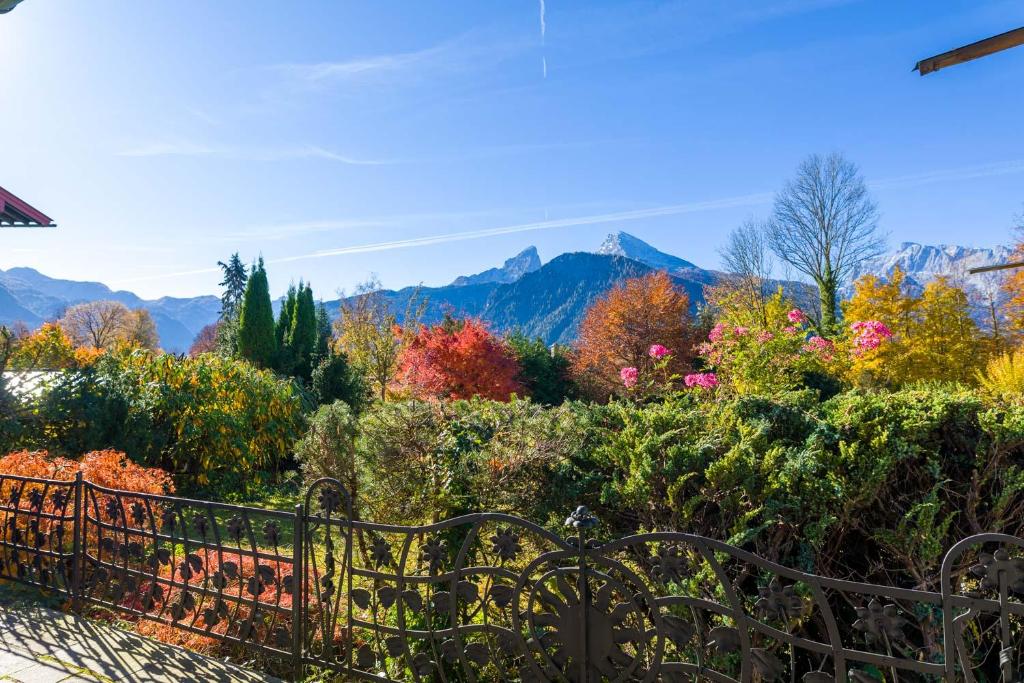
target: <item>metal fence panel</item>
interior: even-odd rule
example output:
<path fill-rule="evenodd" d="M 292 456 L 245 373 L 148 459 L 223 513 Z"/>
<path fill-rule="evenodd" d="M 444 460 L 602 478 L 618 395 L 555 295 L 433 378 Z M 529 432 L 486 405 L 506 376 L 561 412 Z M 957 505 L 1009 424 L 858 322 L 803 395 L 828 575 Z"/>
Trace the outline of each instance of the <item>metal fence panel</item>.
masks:
<path fill-rule="evenodd" d="M 946 554 L 936 592 L 826 578 L 781 566 L 719 541 L 685 533 L 657 532 L 610 540 L 595 539 L 596 519 L 583 507 L 568 516 L 564 536 L 509 514 L 478 513 L 423 526 L 396 526 L 354 519 L 352 498 L 339 482 L 327 478 L 311 485 L 303 504 L 288 512 L 108 489 L 83 480 L 59 481 L 0 475 L 0 577 L 68 595 L 74 606 L 99 606 L 279 659 L 298 678 L 310 667 L 357 678 L 392 681 L 784 681 L 809 683 L 891 681 L 1019 682 L 1024 646 L 1024 539 L 989 533 L 960 541 Z"/>

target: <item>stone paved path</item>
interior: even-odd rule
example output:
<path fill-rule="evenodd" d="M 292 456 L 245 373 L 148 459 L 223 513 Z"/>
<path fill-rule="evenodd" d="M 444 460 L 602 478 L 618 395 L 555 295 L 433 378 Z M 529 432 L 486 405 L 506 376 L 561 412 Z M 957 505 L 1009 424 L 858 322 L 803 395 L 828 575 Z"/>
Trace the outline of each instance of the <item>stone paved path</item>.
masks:
<path fill-rule="evenodd" d="M 0 607 L 0 682 L 55 683 L 59 681 L 139 682 L 270 682 L 276 679 L 89 620 L 41 606 L 22 604 Z"/>

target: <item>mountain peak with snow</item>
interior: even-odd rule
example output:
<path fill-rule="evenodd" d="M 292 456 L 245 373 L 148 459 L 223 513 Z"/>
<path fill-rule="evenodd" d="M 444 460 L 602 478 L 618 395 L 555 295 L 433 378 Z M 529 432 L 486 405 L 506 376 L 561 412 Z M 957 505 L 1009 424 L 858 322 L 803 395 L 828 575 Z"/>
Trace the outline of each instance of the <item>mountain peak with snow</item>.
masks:
<path fill-rule="evenodd" d="M 683 259 L 660 251 L 638 238 L 623 231 L 619 231 L 608 235 L 595 253 L 602 255 L 619 256 L 635 260 L 655 269 L 673 272 L 679 272 L 699 269 L 696 265 Z"/>
<path fill-rule="evenodd" d="M 516 281 L 526 274 L 538 270 L 541 266 L 541 261 L 536 246 L 529 246 L 518 254 L 506 260 L 503 266 L 489 269 L 477 274 L 458 277 L 452 282 L 452 286 L 462 286 L 475 284 L 496 283 L 510 283 Z"/>

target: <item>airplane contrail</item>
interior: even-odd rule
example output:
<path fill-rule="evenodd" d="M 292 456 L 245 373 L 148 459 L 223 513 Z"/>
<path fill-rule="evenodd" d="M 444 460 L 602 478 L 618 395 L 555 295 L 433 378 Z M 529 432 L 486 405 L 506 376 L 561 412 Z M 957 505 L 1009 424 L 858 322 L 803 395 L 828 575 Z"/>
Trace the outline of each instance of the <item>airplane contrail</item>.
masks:
<path fill-rule="evenodd" d="M 540 31 L 542 50 L 542 52 L 546 44 L 546 11 L 545 0 L 539 0 L 539 9 Z M 545 80 L 547 77 L 547 68 L 546 55 L 542 54 L 542 75 Z"/>
<path fill-rule="evenodd" d="M 357 254 L 425 246 L 502 235 L 569 227 L 631 221 L 649 218 L 684 214 L 711 210 L 764 204 L 771 200 L 772 193 L 757 193 L 714 200 L 671 205 L 619 212 L 541 221 L 474 230 L 349 246 L 271 260 L 267 263 L 281 263 L 351 254 Z"/>
<path fill-rule="evenodd" d="M 763 192 L 710 200 L 668 205 L 627 211 L 556 219 L 387 241 L 348 246 L 270 260 L 266 263 L 283 263 L 337 256 L 404 249 L 511 234 L 571 227 L 630 221 L 739 207 L 763 205 L 771 202 L 775 193 Z M 1006 175 L 1024 172 L 1024 158 L 989 164 L 931 171 L 870 181 L 868 185 L 874 190 L 919 186 L 950 181 Z M 158 280 L 172 277 L 219 272 L 219 268 L 205 268 L 119 280 L 118 283 Z"/>

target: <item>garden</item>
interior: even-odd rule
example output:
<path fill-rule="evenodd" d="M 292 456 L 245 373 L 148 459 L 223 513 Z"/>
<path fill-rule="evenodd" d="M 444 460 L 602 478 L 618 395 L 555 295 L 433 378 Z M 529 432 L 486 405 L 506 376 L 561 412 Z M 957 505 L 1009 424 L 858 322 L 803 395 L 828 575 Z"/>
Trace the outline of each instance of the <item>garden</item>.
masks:
<path fill-rule="evenodd" d="M 397 311 L 375 281 L 368 282 L 331 314 L 304 282 L 290 288 L 275 319 L 264 262 L 246 268 L 237 255 L 223 263 L 222 319 L 199 335 L 189 355 L 163 354 L 146 341 L 133 317 L 101 339 L 80 331 L 111 308 L 87 304 L 35 330 L 2 330 L 0 345 L 0 477 L 11 567 L 41 584 L 75 576 L 74 596 L 103 618 L 130 622 L 140 632 L 207 652 L 244 658 L 243 645 L 262 644 L 254 663 L 287 674 L 273 656 L 309 650 L 317 667 L 398 678 L 428 676 L 460 664 L 482 678 L 546 676 L 581 659 L 579 644 L 565 636 L 570 610 L 590 589 L 614 641 L 595 673 L 609 677 L 615 666 L 657 666 L 671 652 L 681 681 L 701 667 L 742 668 L 738 650 L 753 658 L 762 681 L 826 671 L 839 639 L 867 655 L 853 680 L 897 680 L 897 656 L 926 680 L 943 666 L 943 558 L 961 539 L 984 533 L 1024 535 L 1024 274 L 1008 277 L 987 325 L 960 284 L 942 275 L 916 290 L 896 268 L 885 276 L 863 275 L 843 297 L 833 275 L 804 288 L 766 278 L 750 254 L 764 236 L 748 224 L 731 237 L 733 274 L 706 288 L 696 314 L 687 295 L 665 271 L 622 280 L 588 307 L 573 346 L 551 346 L 515 331 L 499 334 L 482 321 L 449 311 L 438 321 L 424 320 L 425 302 L 415 297 Z M 58 562 L 27 564 L 20 553 L 29 532 L 64 558 L 70 481 L 86 502 L 75 532 L 87 559 L 71 573 Z M 963 592 L 989 589 L 984 568 L 1012 559 L 983 553 L 956 577 Z M 531 670 L 516 608 L 526 604 L 533 631 L 554 658 Z M 599 547 L 605 569 L 568 581 L 569 559 Z M 970 640 L 983 651 L 979 672 L 999 670 L 991 629 L 979 627 Z M 660 588 L 645 600 L 661 607 L 652 613 L 625 598 L 643 575 Z M 516 576 L 540 570 L 528 560 L 544 552 L 550 567 L 528 596 Z M 876 602 L 855 583 L 902 590 L 900 606 Z M 749 623 L 756 640 L 744 640 L 742 606 L 777 621 Z M 646 618 L 674 645 L 666 650 L 643 635 Z M 850 617 L 840 629 L 817 610 Z M 826 586 L 842 598 L 836 606 L 823 596 Z M 296 623 L 314 620 L 303 636 Z"/>

